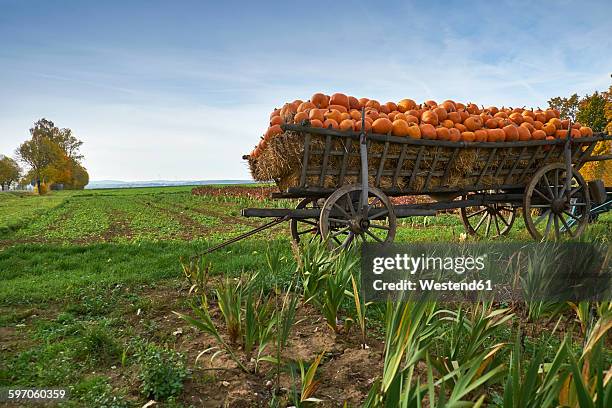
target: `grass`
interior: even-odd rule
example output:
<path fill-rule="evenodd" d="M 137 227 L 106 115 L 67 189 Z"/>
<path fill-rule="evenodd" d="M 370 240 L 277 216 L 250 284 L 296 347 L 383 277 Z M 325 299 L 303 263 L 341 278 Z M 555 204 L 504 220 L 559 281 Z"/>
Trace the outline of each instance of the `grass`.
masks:
<path fill-rule="evenodd" d="M 179 258 L 187 258 L 213 245 L 256 226 L 261 222 L 240 217 L 240 210 L 245 207 L 295 206 L 295 202 L 286 200 L 260 202 L 243 197 L 191 196 L 191 187 L 181 186 L 51 193 L 46 196 L 6 193 L 0 195 L 0 386 L 70 386 L 73 396 L 66 406 L 140 406 L 147 401 L 145 394 L 155 394 L 151 387 L 139 388 L 144 379 L 159 378 L 163 358 L 174 361 L 175 349 L 192 352 L 187 346 L 205 341 L 183 326 L 171 311 L 189 312 L 188 292 Z M 281 225 L 247 240 L 236 243 L 207 256 L 213 280 L 257 274 L 254 285 L 267 291 L 288 286 L 295 281 L 296 266 L 293 261 L 287 225 Z M 398 242 L 458 241 L 465 239 L 463 227 L 457 215 L 442 214 L 436 217 L 417 217 L 401 220 L 396 238 Z M 216 376 L 209 373 L 189 374 L 181 368 L 173 376 L 172 392 L 161 392 L 169 398 L 168 406 L 188 405 L 189 387 L 226 394 Z M 563 340 L 549 330 L 531 332 L 524 334 L 524 354 L 532 354 L 539 349 L 546 361 L 553 359 Z M 368 324 L 368 344 L 375 348 L 385 332 L 385 305 L 369 305 L 365 317 L 354 317 Z M 443 353 L 462 345 L 463 332 L 454 333 L 450 321 L 441 320 L 437 323 L 440 334 L 430 351 Z M 612 215 L 606 214 L 590 226 L 584 239 L 609 242 L 612 225 Z M 571 316 L 571 308 L 559 312 L 569 323 L 563 327 L 573 336 L 569 349 L 580 350 L 580 326 Z M 515 342 L 516 331 L 511 327 L 501 327 L 485 341 L 487 345 Z M 344 318 L 355 302 L 345 296 L 341 304 L 334 297 L 328 322 L 334 326 L 337 314 Z M 530 241 L 519 217 L 509 236 L 500 239 L 509 241 Z M 273 253 L 285 267 L 271 272 L 268 253 Z M 149 364 L 141 356 L 144 349 L 153 349 L 156 356 Z M 510 348 L 495 354 L 495 364 L 510 356 Z M 361 336 L 353 331 L 355 349 L 360 348 Z M 326 330 L 325 321 L 316 311 L 321 330 Z M 311 362 L 324 350 L 313 350 Z M 503 395 L 503 390 L 492 387 L 492 394 Z M 185 390 L 177 402 L 174 390 Z M 189 355 L 187 364 L 193 364 L 195 356 Z M 355 294 L 349 282 L 344 289 Z M 609 353 L 603 361 L 611 363 Z M 296 319 L 300 325 L 305 316 Z"/>

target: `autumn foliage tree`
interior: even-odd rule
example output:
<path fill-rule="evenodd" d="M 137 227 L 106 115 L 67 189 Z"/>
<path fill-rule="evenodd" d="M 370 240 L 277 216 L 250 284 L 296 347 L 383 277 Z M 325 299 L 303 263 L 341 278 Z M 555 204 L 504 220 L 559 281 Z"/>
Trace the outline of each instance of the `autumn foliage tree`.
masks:
<path fill-rule="evenodd" d="M 9 189 L 13 183 L 18 183 L 21 176 L 21 169 L 16 161 L 9 157 L 0 154 L 0 188 L 3 190 Z"/>
<path fill-rule="evenodd" d="M 43 118 L 35 123 L 30 130 L 31 138 L 20 145 L 16 153 L 17 157 L 30 168 L 27 175 L 35 180 L 39 193 L 43 192 L 41 186 L 48 183 L 63 184 L 66 189 L 81 189 L 90 181 L 86 169 L 80 164 L 83 157 L 79 150 L 83 143 L 73 135 L 71 129 L 64 128 L 60 129 L 53 122 Z"/>
<path fill-rule="evenodd" d="M 608 91 L 594 93 L 580 98 L 575 94 L 567 98 L 559 97 L 552 98 L 548 101 L 550 108 L 555 108 L 559 110 L 562 118 L 580 122 L 582 125 L 590 127 L 596 132 L 601 132 L 606 131 L 612 135 L 612 85 Z M 587 163 L 581 168 L 580 172 L 586 180 L 602 179 L 607 186 L 612 186 L 612 161 L 595 161 Z M 603 155 L 609 152 L 612 147 L 612 143 L 608 142 L 600 142 L 593 151 L 593 155 Z"/>

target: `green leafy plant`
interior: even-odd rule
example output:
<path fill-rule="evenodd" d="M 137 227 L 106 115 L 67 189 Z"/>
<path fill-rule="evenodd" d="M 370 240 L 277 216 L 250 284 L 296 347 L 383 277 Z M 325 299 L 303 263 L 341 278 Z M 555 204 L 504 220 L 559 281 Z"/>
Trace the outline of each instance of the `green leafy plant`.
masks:
<path fill-rule="evenodd" d="M 138 377 L 141 382 L 141 392 L 145 397 L 157 400 L 164 400 L 178 395 L 182 392 L 183 386 L 183 382 L 189 373 L 185 363 L 185 359 L 183 355 L 172 350 L 161 348 L 152 344 L 146 344 L 142 349 L 137 352 L 137 360 L 140 365 L 140 368 Z"/>
<path fill-rule="evenodd" d="M 321 402 L 321 400 L 313 397 L 321 382 L 315 379 L 317 370 L 325 354 L 325 350 L 321 354 L 319 354 L 311 364 L 307 366 L 304 361 L 300 360 L 297 361 L 297 367 L 299 368 L 300 380 L 300 389 L 299 394 L 295 384 L 297 383 L 296 364 L 289 364 L 290 373 L 293 381 L 292 396 L 293 402 L 296 407 L 302 407 L 306 403 L 317 402 Z"/>

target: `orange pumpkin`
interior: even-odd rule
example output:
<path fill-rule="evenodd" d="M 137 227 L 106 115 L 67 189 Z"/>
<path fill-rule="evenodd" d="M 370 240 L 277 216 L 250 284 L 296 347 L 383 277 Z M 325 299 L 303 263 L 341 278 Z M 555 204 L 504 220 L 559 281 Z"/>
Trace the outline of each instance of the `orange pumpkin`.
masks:
<path fill-rule="evenodd" d="M 424 105 L 430 108 L 433 108 L 437 106 L 437 102 L 433 100 L 428 100 L 424 102 Z"/>
<path fill-rule="evenodd" d="M 551 118 L 548 123 L 552 124 L 555 126 L 556 130 L 562 130 L 563 128 L 563 124 L 561 120 L 557 118 Z"/>
<path fill-rule="evenodd" d="M 351 130 L 350 131 L 354 130 L 354 123 L 352 119 L 345 119 L 341 121 L 339 125 L 340 130 L 347 131 Z"/>
<path fill-rule="evenodd" d="M 294 120 L 294 123 L 299 124 L 301 124 L 303 121 L 308 119 L 308 114 L 305 112 L 299 112 L 297 113 L 296 113 L 293 120 Z"/>
<path fill-rule="evenodd" d="M 543 123 L 545 123 L 548 121 L 547 116 L 545 112 L 536 112 L 535 115 L 534 119 Z"/>
<path fill-rule="evenodd" d="M 476 104 L 472 103 L 469 103 L 466 108 L 467 112 L 473 115 L 475 115 L 480 114 L 480 110 Z"/>
<path fill-rule="evenodd" d="M 359 99 L 358 99 L 360 106 L 360 108 L 362 108 L 366 107 L 366 105 L 369 100 L 368 98 L 361 98 Z"/>
<path fill-rule="evenodd" d="M 436 130 L 437 140 L 441 140 L 446 141 L 450 140 L 450 133 L 449 128 L 445 127 L 438 127 L 440 128 L 436 128 Z"/>
<path fill-rule="evenodd" d="M 275 116 L 271 118 L 270 122 L 270 126 L 276 125 L 280 125 L 284 123 L 283 119 L 279 116 Z"/>
<path fill-rule="evenodd" d="M 392 134 L 396 136 L 403 137 L 405 137 L 409 135 L 410 131 L 410 127 L 406 121 L 402 120 L 395 120 L 392 124 Z"/>
<path fill-rule="evenodd" d="M 354 120 L 361 120 L 361 113 L 359 110 L 353 109 L 349 112 L 351 117 Z"/>
<path fill-rule="evenodd" d="M 348 111 L 348 110 L 345 106 L 341 105 L 334 104 L 330 104 L 328 107 L 328 109 L 334 109 L 339 111 L 342 113 L 347 113 Z"/>
<path fill-rule="evenodd" d="M 545 125 L 541 122 L 536 120 L 537 121 L 534 121 L 533 125 L 536 130 L 542 130 L 544 126 Z"/>
<path fill-rule="evenodd" d="M 350 114 L 348 113 L 341 113 L 341 121 L 348 119 L 352 119 Z"/>
<path fill-rule="evenodd" d="M 556 130 L 557 130 L 555 125 L 552 123 L 546 123 L 548 124 L 544 125 L 543 129 L 545 132 L 547 136 L 551 136 L 555 135 Z"/>
<path fill-rule="evenodd" d="M 548 109 L 544 112 L 546 116 L 546 121 L 550 121 L 550 120 L 555 118 L 559 118 L 558 111 L 556 111 L 552 109 Z"/>
<path fill-rule="evenodd" d="M 314 120 L 318 120 L 322 123 L 325 119 L 324 112 L 326 111 L 322 109 L 311 109 L 309 113 L 309 118 L 312 122 Z"/>
<path fill-rule="evenodd" d="M 317 119 L 312 119 L 311 118 L 310 123 L 312 127 L 321 128 L 323 127 L 323 122 L 321 120 Z"/>
<path fill-rule="evenodd" d="M 584 126 L 579 129 L 579 130 L 582 136 L 585 137 L 589 137 L 593 136 L 593 132 L 591 128 L 589 127 L 584 127 Z"/>
<path fill-rule="evenodd" d="M 411 99 L 403 99 L 397 103 L 397 110 L 403 113 L 407 111 L 416 109 L 417 106 L 415 101 Z"/>
<path fill-rule="evenodd" d="M 499 128 L 495 129 L 488 129 L 487 132 L 487 141 L 490 142 L 503 142 L 506 140 L 506 136 L 504 130 Z"/>
<path fill-rule="evenodd" d="M 270 115 L 270 119 L 271 119 L 276 116 L 280 116 L 280 109 L 274 109 L 272 113 Z"/>
<path fill-rule="evenodd" d="M 283 133 L 283 131 L 280 125 L 274 125 L 269 127 L 265 135 L 264 139 L 268 139 L 268 140 L 273 137 L 279 135 Z"/>
<path fill-rule="evenodd" d="M 325 119 L 329 119 L 333 120 L 337 123 L 339 123 L 341 120 L 341 112 L 335 109 L 330 109 L 324 114 L 325 118 Z"/>
<path fill-rule="evenodd" d="M 419 126 L 417 124 L 413 123 L 414 124 L 409 124 L 409 130 L 408 137 L 410 137 L 416 139 L 421 139 L 421 130 Z"/>
<path fill-rule="evenodd" d="M 568 131 L 563 129 L 559 130 L 558 129 L 555 133 L 555 137 L 558 139 L 566 139 Z"/>
<path fill-rule="evenodd" d="M 434 126 L 438 126 L 439 120 L 437 114 L 433 111 L 425 111 L 421 116 L 421 123 L 429 124 Z"/>
<path fill-rule="evenodd" d="M 531 140 L 531 133 L 529 129 L 525 126 L 519 126 L 518 128 L 517 126 L 518 136 L 518 140 L 521 141 L 526 141 Z"/>
<path fill-rule="evenodd" d="M 580 130 L 573 128 L 571 129 L 570 130 L 570 134 L 572 138 L 581 138 L 582 136 Z"/>
<path fill-rule="evenodd" d="M 350 96 L 349 97 L 349 105 L 350 109 L 361 109 L 361 105 L 359 101 L 356 97 Z"/>
<path fill-rule="evenodd" d="M 446 109 L 443 107 L 439 106 L 431 110 L 437 115 L 437 117 L 439 122 L 441 122 L 447 119 L 448 113 Z"/>
<path fill-rule="evenodd" d="M 505 134 L 505 140 L 509 142 L 516 141 L 519 139 L 519 135 L 517 127 L 513 124 L 502 127 Z"/>
<path fill-rule="evenodd" d="M 567 119 L 565 119 L 561 121 L 563 129 L 568 129 L 569 127 L 569 123 L 571 122 Z"/>
<path fill-rule="evenodd" d="M 534 114 L 533 110 L 525 110 L 522 112 L 522 116 L 525 118 L 529 117 L 530 118 L 534 120 L 535 120 L 535 112 Z"/>
<path fill-rule="evenodd" d="M 326 95 L 322 93 L 316 93 L 311 97 L 310 102 L 313 103 L 317 108 L 322 109 L 328 108 L 329 104 L 329 97 Z"/>
<path fill-rule="evenodd" d="M 462 133 L 466 131 L 468 131 L 467 127 L 461 123 L 455 123 L 455 125 L 454 127 L 460 131 Z"/>
<path fill-rule="evenodd" d="M 542 130 L 535 130 L 532 134 L 532 139 L 535 140 L 545 140 L 547 136 L 546 137 L 546 133 Z"/>
<path fill-rule="evenodd" d="M 386 134 L 392 131 L 393 127 L 393 123 L 387 118 L 378 118 L 373 122 L 372 127 L 374 133 L 382 134 Z"/>
<path fill-rule="evenodd" d="M 454 127 L 454 122 L 448 118 L 441 123 L 441 126 L 451 129 L 450 128 Z"/>
<path fill-rule="evenodd" d="M 467 142 L 474 142 L 475 140 L 475 135 L 472 131 L 461 132 L 461 140 Z"/>
<path fill-rule="evenodd" d="M 468 130 L 472 132 L 474 131 L 482 128 L 482 122 L 480 116 L 474 115 L 466 119 L 463 124 L 465 125 Z"/>
<path fill-rule="evenodd" d="M 504 111 L 498 111 L 494 116 L 495 118 L 499 118 L 506 119 L 508 118 L 508 114 Z"/>
<path fill-rule="evenodd" d="M 485 122 L 485 125 L 488 129 L 492 129 L 499 128 L 499 120 L 496 118 L 491 118 Z"/>
<path fill-rule="evenodd" d="M 406 114 L 405 117 L 407 122 L 410 123 L 419 124 L 419 120 L 416 116 L 412 115 L 410 115 Z"/>
<path fill-rule="evenodd" d="M 328 128 L 338 129 L 339 125 L 337 121 L 333 119 L 329 119 L 328 117 L 323 123 L 323 127 Z"/>
<path fill-rule="evenodd" d="M 338 105 L 343 106 L 347 111 L 350 107 L 349 97 L 346 95 L 342 93 L 334 93 L 330 98 L 330 102 L 329 100 L 330 105 Z"/>
<path fill-rule="evenodd" d="M 365 132 L 369 132 L 372 128 L 372 123 L 367 117 L 364 122 L 365 122 Z M 357 131 L 361 131 L 362 127 L 362 122 L 360 119 L 359 121 L 355 121 L 354 126 L 354 130 Z"/>
<path fill-rule="evenodd" d="M 461 133 L 458 129 L 454 128 L 450 128 L 449 131 L 449 138 L 448 140 L 453 142 L 457 142 L 461 140 Z"/>
<path fill-rule="evenodd" d="M 280 112 L 280 116 L 284 121 L 288 123 L 292 118 L 295 113 L 297 113 L 297 107 L 292 103 L 286 103 L 283 107 Z"/>
<path fill-rule="evenodd" d="M 386 105 L 382 104 L 379 109 L 380 112 L 383 113 L 387 114 L 391 112 L 390 111 L 388 107 Z"/>
<path fill-rule="evenodd" d="M 378 111 L 379 111 L 381 107 L 379 102 L 375 100 L 368 100 L 366 104 L 365 105 L 366 108 L 372 108 Z"/>
<path fill-rule="evenodd" d="M 536 130 L 534 126 L 528 122 L 526 121 L 519 126 L 519 127 L 523 127 L 527 128 L 530 133 L 532 133 Z"/>
<path fill-rule="evenodd" d="M 398 110 L 398 109 L 397 105 L 393 102 L 389 101 L 391 102 L 386 102 L 385 104 L 389 110 L 390 112 Z"/>
<path fill-rule="evenodd" d="M 310 109 L 316 108 L 316 106 L 311 102 L 307 101 L 300 104 L 297 109 L 297 112 L 304 112 Z"/>
<path fill-rule="evenodd" d="M 515 113 L 510 114 L 509 119 L 513 121 L 516 125 L 520 125 L 524 120 L 524 116 L 519 113 L 515 112 Z"/>
<path fill-rule="evenodd" d="M 421 135 L 423 139 L 430 139 L 435 140 L 437 137 L 436 128 L 432 125 L 428 123 L 423 123 L 420 125 Z"/>
<path fill-rule="evenodd" d="M 450 100 L 445 100 L 441 105 L 448 113 L 456 111 L 456 106 L 454 101 Z"/>
<path fill-rule="evenodd" d="M 476 142 L 486 142 L 488 137 L 487 135 L 488 135 L 487 131 L 483 129 L 479 129 L 474 132 Z"/>

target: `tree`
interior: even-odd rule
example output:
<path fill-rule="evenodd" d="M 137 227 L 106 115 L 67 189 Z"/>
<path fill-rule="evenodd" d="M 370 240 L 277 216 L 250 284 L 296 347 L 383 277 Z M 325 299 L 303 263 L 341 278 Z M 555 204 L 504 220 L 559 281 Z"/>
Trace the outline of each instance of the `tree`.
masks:
<path fill-rule="evenodd" d="M 550 109 L 555 109 L 559 110 L 561 118 L 565 119 L 569 119 L 573 122 L 577 121 L 576 120 L 576 115 L 578 111 L 579 107 L 579 96 L 575 93 L 568 98 L 558 97 L 551 98 L 548 102 Z"/>
<path fill-rule="evenodd" d="M 608 134 L 612 135 L 612 87 L 611 85 L 608 91 L 608 100 L 605 105 L 604 110 L 604 115 L 608 123 L 607 124 L 606 129 L 608 133 Z"/>
<path fill-rule="evenodd" d="M 80 152 L 80 148 L 83 143 L 72 134 L 72 130 L 67 128 L 60 129 L 51 121 L 44 118 L 34 122 L 34 126 L 30 129 L 31 139 L 25 142 L 17 149 L 17 157 L 31 168 L 28 174 L 36 181 L 39 193 L 41 192 L 41 185 L 43 181 L 64 184 L 64 188 L 82 188 L 87 184 L 89 177 L 86 171 L 80 162 L 84 156 Z M 83 180 L 87 181 L 83 185 Z"/>
<path fill-rule="evenodd" d="M 595 132 L 603 132 L 605 129 L 608 122 L 605 115 L 605 105 L 611 101 L 611 95 L 607 92 L 598 93 L 597 91 L 591 95 L 587 95 L 580 101 L 578 112 L 575 119 L 582 124 L 591 128 Z"/>
<path fill-rule="evenodd" d="M 17 183 L 20 179 L 22 170 L 19 166 L 16 161 L 11 158 L 6 156 L 0 155 L 0 186 L 2 190 L 9 189 L 13 183 Z"/>
<path fill-rule="evenodd" d="M 39 134 L 32 134 L 32 138 L 22 143 L 16 151 L 16 155 L 20 160 L 31 168 L 31 172 L 35 179 L 39 193 L 41 193 L 41 183 L 43 182 L 45 173 L 50 165 L 61 157 L 61 150 L 57 144 L 52 141 L 49 137 Z"/>
<path fill-rule="evenodd" d="M 44 118 L 34 123 L 34 127 L 30 129 L 31 136 L 44 136 L 56 143 L 65 154 L 69 158 L 79 162 L 84 156 L 80 154 L 79 150 L 83 142 L 78 139 L 72 134 L 72 130 L 68 128 L 59 128 L 51 121 Z"/>

